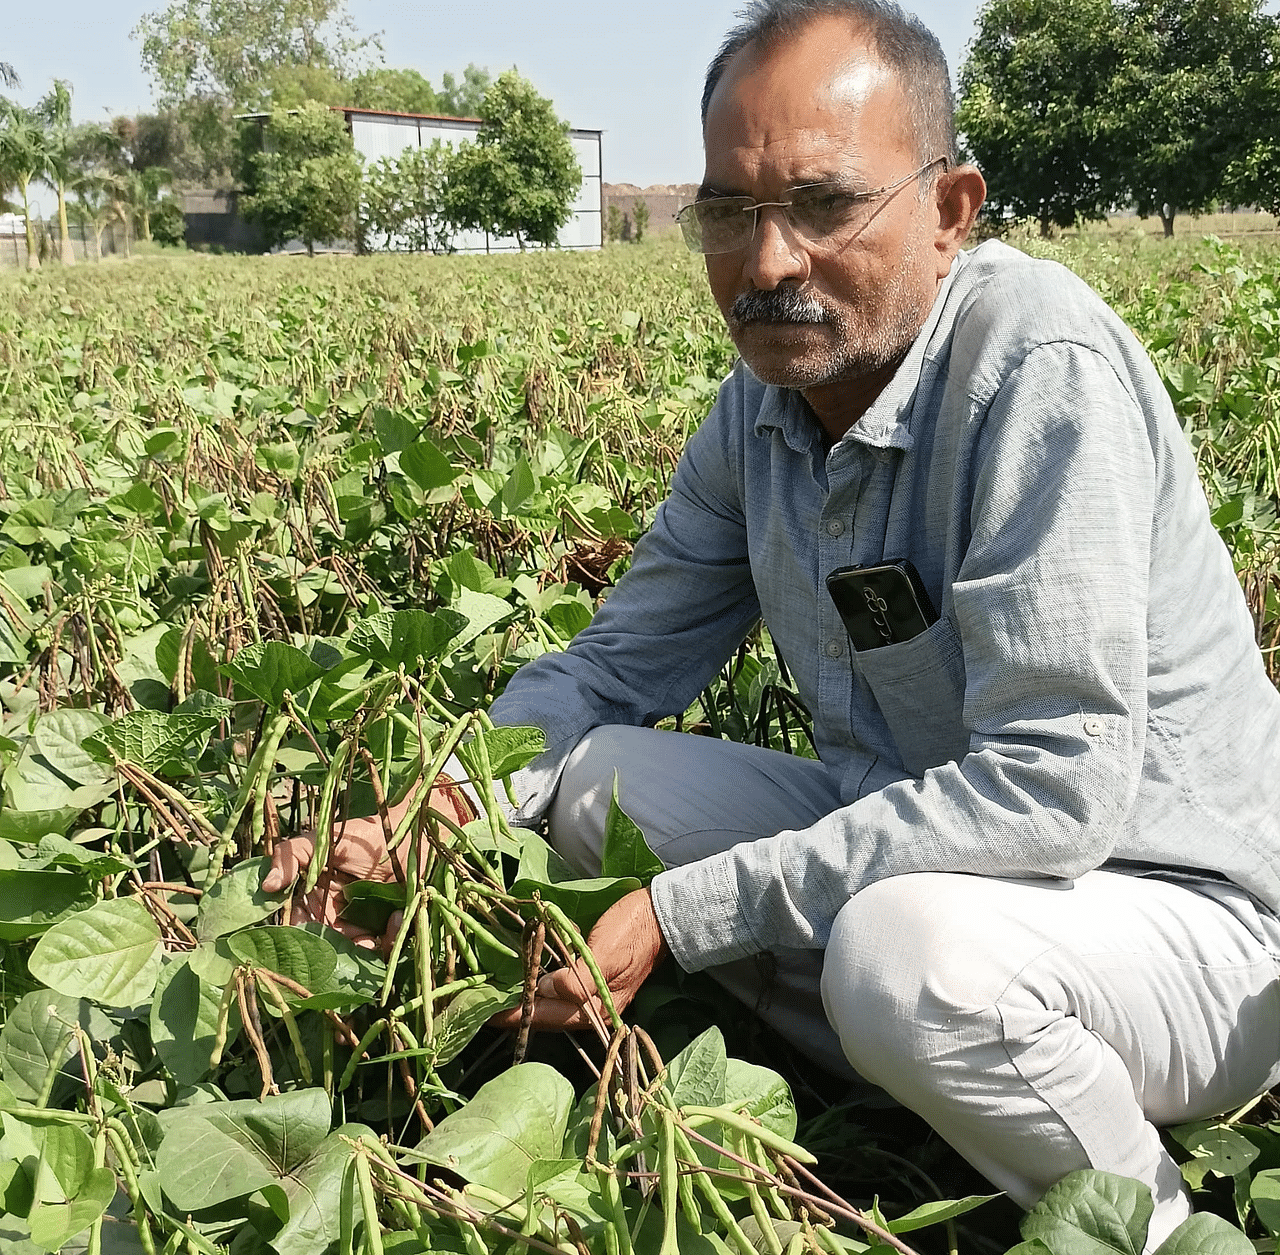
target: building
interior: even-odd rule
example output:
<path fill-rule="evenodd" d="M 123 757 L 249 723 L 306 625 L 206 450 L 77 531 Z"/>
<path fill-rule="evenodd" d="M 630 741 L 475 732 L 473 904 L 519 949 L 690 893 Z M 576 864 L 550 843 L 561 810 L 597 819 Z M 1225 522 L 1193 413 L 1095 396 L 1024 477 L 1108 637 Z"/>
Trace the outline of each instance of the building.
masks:
<path fill-rule="evenodd" d="M 355 149 L 369 165 L 384 157 L 396 157 L 409 147 L 425 147 L 437 140 L 452 146 L 475 137 L 481 126 L 480 120 L 384 112 L 352 108 L 342 108 Z M 601 147 L 602 132 L 596 130 L 570 129 L 569 137 L 582 170 L 582 182 L 570 221 L 559 231 L 559 246 L 568 249 L 599 249 L 603 242 L 603 205 Z M 496 252 L 517 251 L 519 246 L 513 238 L 490 238 L 479 232 L 465 232 L 454 238 L 454 248 L 460 252 Z"/>
<path fill-rule="evenodd" d="M 367 167 L 385 157 L 397 157 L 408 148 L 426 146 L 437 140 L 452 146 L 477 136 L 482 123 L 477 119 L 385 112 L 351 107 L 333 107 L 343 114 L 355 148 Z M 244 221 L 238 212 L 236 191 L 198 189 L 183 194 L 188 244 L 238 251 L 261 251 L 261 234 L 254 223 Z M 604 210 L 601 171 L 601 131 L 570 129 L 569 137 L 582 171 L 582 183 L 569 220 L 561 230 L 557 242 L 562 249 L 595 250 L 602 248 Z M 509 237 L 488 237 L 485 232 L 460 232 L 452 241 L 454 251 L 466 253 L 518 252 L 518 241 Z M 254 121 L 265 127 L 269 113 L 238 115 L 240 121 Z"/>

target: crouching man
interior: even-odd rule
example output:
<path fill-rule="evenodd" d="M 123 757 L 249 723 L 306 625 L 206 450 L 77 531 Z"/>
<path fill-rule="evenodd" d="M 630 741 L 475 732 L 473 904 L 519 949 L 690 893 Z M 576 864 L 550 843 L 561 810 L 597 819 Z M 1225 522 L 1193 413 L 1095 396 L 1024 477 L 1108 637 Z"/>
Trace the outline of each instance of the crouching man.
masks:
<path fill-rule="evenodd" d="M 668 950 L 687 971 L 707 969 L 752 1004 L 759 1000 L 757 955 L 772 954 L 777 975 L 761 1012 L 803 1052 L 874 1082 L 920 1115 L 996 1185 L 1026 1207 L 1068 1171 L 1093 1166 L 1143 1180 L 1156 1199 L 1151 1251 L 1191 1210 L 1179 1173 L 1155 1130 L 1239 1105 L 1280 1078 L 1280 696 L 1268 682 L 1229 558 L 1213 529 L 1188 448 L 1155 369 L 1121 320 L 1069 272 L 994 243 L 960 252 L 986 192 L 978 170 L 957 164 L 947 67 L 935 37 L 894 5 L 877 0 L 756 0 L 711 64 L 703 100 L 706 173 L 696 201 L 679 215 L 742 358 L 687 448 L 667 499 L 620 584 L 566 653 L 544 656 L 520 671 L 492 711 L 497 722 L 542 726 L 549 749 L 516 779 L 520 823 L 547 822 L 553 844 L 585 873 L 597 864 L 612 785 L 668 869 L 602 917 L 590 942 L 621 1006 Z M 813 715 L 820 761 L 652 729 L 660 718 L 685 710 L 761 618 Z M 581 970 L 544 977 L 537 1024 L 581 1025 L 595 990 Z M 833 570 L 893 565 L 897 574 L 850 578 L 884 644 L 848 631 L 825 584 Z M 892 609 L 915 571 L 921 622 Z"/>

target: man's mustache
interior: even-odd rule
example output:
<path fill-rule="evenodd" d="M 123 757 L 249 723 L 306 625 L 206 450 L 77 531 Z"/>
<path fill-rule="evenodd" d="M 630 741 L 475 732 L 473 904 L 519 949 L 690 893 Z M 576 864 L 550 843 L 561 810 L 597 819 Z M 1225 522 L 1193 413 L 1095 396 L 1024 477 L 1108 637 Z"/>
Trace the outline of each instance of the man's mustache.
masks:
<path fill-rule="evenodd" d="M 752 289 L 739 295 L 734 301 L 730 311 L 731 319 L 739 325 L 751 323 L 800 324 L 821 324 L 829 321 L 828 311 L 816 298 L 804 294 L 795 287 L 782 286 L 771 290 Z"/>

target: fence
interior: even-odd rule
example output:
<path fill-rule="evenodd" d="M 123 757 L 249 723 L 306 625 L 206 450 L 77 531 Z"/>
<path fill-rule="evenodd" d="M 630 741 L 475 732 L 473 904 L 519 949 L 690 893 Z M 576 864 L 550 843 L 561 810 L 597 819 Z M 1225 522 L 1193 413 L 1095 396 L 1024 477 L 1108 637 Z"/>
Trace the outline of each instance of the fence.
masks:
<path fill-rule="evenodd" d="M 89 224 L 72 222 L 69 226 L 69 238 L 77 261 L 95 261 L 111 255 L 127 255 L 135 241 L 132 231 L 126 231 L 119 222 L 111 222 L 104 227 L 99 237 Z M 0 227 L 0 266 L 25 268 L 27 261 L 26 235 L 21 216 L 6 216 Z M 38 257 L 42 264 L 61 258 L 60 236 L 57 221 L 33 219 L 31 225 Z"/>

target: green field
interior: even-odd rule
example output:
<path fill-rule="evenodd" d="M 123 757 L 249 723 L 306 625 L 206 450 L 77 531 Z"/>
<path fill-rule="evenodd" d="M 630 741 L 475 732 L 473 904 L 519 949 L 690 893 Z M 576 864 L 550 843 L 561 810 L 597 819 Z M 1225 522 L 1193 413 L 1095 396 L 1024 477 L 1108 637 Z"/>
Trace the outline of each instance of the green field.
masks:
<path fill-rule="evenodd" d="M 568 642 L 621 569 L 734 355 L 697 263 L 670 237 L 599 253 L 482 258 L 235 258 L 177 255 L 0 277 L 0 964 L 5 1022 L 0 1035 L 0 1246 L 15 1251 L 266 1253 L 564 1250 L 565 1255 L 878 1250 L 862 1222 L 898 1228 L 916 1251 L 1004 1252 L 1017 1238 L 1009 1208 L 937 1202 L 982 1187 L 919 1123 L 892 1111 L 852 1110 L 705 983 L 667 970 L 636 1007 L 650 1037 L 604 1025 L 600 1041 L 535 1040 L 517 1067 L 511 1040 L 483 1026 L 496 1009 L 520 1004 L 529 970 L 573 955 L 595 916 L 652 872 L 652 857 L 624 816 L 616 815 L 603 878 L 574 882 L 539 837 L 506 830 L 496 803 L 502 777 L 537 751 L 536 737 L 488 725 L 486 707 L 520 663 Z M 1125 316 L 1157 360 L 1199 461 L 1215 522 L 1231 549 L 1274 678 L 1280 674 L 1280 243 L 1096 234 L 1023 246 L 1076 268 Z M 353 909 L 373 927 L 405 911 L 388 963 L 328 932 L 279 928 L 281 900 L 260 890 L 266 855 L 282 836 L 384 808 L 460 745 L 490 804 L 465 828 L 418 803 L 395 836 L 419 853 L 406 882 L 352 891 Z M 1269 1098 L 1235 1124 L 1179 1133 L 1205 1205 L 1275 1246 L 1280 1130 Z M 810 754 L 806 715 L 762 632 L 680 721 L 684 728 Z M 848 1200 L 841 1205 L 801 1172 L 799 1143 L 819 1153 L 818 1173 Z"/>

